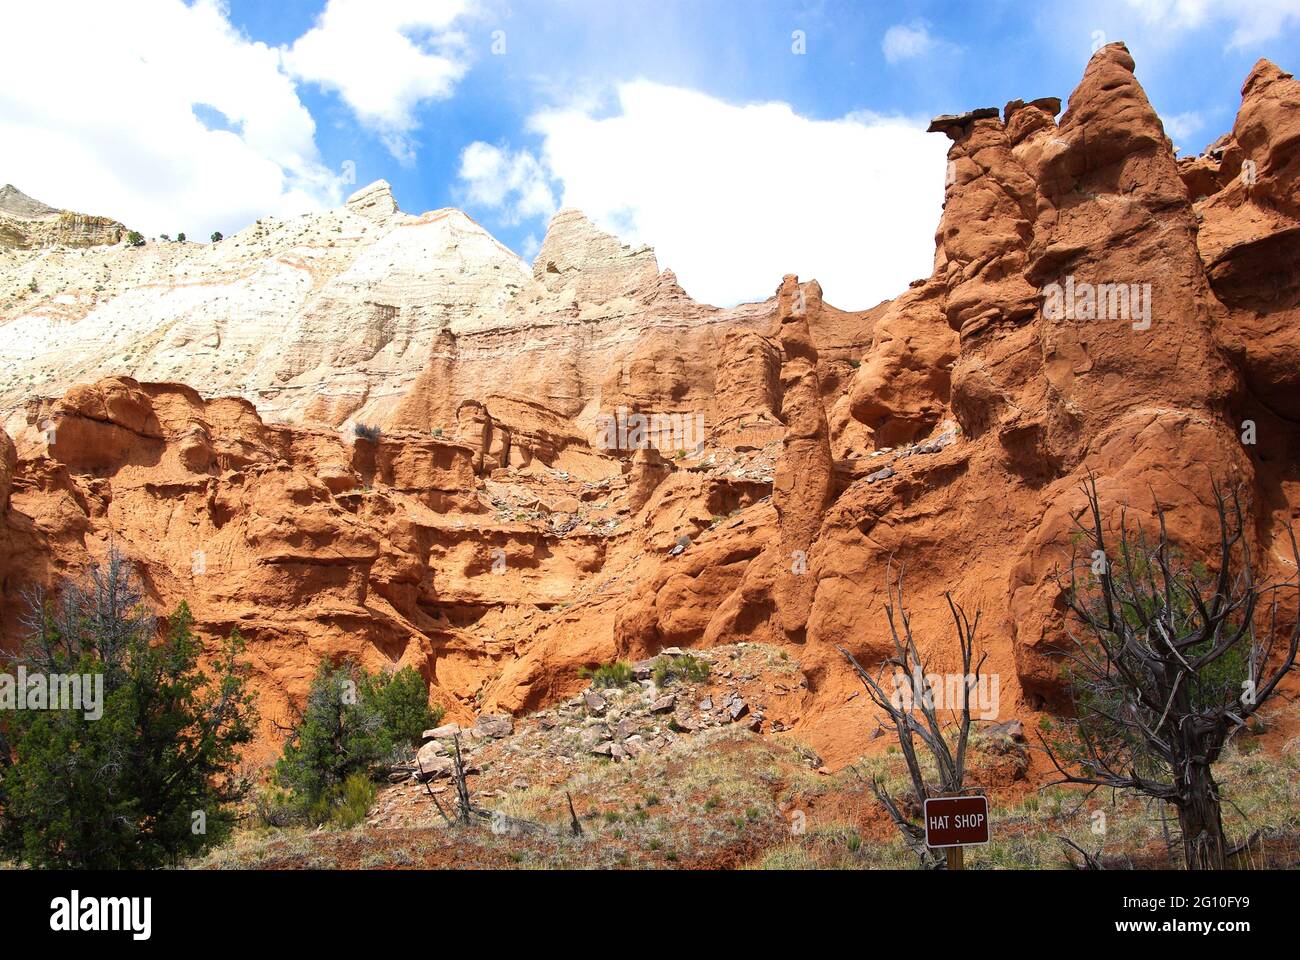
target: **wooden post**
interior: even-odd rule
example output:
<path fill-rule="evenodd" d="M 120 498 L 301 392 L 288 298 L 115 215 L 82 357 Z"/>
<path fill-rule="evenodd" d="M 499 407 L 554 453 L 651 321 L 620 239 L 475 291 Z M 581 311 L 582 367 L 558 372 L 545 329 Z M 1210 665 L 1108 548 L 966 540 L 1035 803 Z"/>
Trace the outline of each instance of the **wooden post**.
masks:
<path fill-rule="evenodd" d="M 946 848 L 947 870 L 964 870 L 964 847 L 958 846 Z"/>

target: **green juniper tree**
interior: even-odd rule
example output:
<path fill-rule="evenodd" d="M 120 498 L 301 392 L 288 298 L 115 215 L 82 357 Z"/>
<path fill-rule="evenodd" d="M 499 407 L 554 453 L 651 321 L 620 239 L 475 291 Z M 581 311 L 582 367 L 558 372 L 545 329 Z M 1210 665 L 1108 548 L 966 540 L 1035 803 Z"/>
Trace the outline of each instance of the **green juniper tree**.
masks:
<path fill-rule="evenodd" d="M 0 717 L 0 852 L 34 867 L 109 869 L 173 865 L 225 839 L 236 819 L 233 805 L 245 795 L 249 785 L 236 773 L 238 748 L 252 738 L 253 708 L 237 663 L 243 642 L 236 631 L 223 643 L 207 674 L 199 662 L 203 646 L 194 633 L 192 616 L 184 603 L 162 624 L 146 609 L 142 589 L 128 562 L 114 549 L 103 565 L 93 565 L 84 583 L 65 583 L 54 599 L 34 593 L 26 621 L 29 637 L 22 653 L 7 656 L 8 667 L 47 677 L 77 674 L 103 677 L 101 710 L 14 710 Z"/>
<path fill-rule="evenodd" d="M 408 667 L 389 675 L 370 675 L 350 661 L 337 665 L 323 659 L 314 677 L 304 707 L 292 727 L 282 755 L 275 768 L 275 782 L 289 792 L 288 802 L 298 816 L 319 824 L 334 819 L 359 777 L 369 778 L 384 761 L 419 744 L 422 731 L 440 722 L 442 709 L 429 707 L 427 689 L 420 675 Z"/>

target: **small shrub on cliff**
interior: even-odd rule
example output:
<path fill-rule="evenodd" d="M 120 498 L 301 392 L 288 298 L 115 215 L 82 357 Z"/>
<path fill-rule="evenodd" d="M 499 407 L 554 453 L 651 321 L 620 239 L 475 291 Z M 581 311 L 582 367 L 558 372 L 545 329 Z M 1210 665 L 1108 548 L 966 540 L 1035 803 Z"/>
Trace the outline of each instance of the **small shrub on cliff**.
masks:
<path fill-rule="evenodd" d="M 236 819 L 233 805 L 247 794 L 248 783 L 236 774 L 237 749 L 252 738 L 253 710 L 236 662 L 243 643 L 235 632 L 214 659 L 212 677 L 198 667 L 202 644 L 193 632 L 193 619 L 184 603 L 162 627 L 144 607 L 142 590 L 127 562 L 113 550 L 104 566 L 93 566 L 85 584 L 64 584 L 55 602 L 34 595 L 28 620 L 29 639 L 23 654 L 7 656 L 6 672 L 25 667 L 28 677 L 81 678 L 81 701 L 71 709 L 7 710 L 0 719 L 0 852 L 33 868 L 142 869 L 175 864 L 224 840 Z"/>
<path fill-rule="evenodd" d="M 430 708 L 424 683 L 416 672 L 408 667 L 390 676 L 367 674 L 351 662 L 335 667 L 326 660 L 321 663 L 308 694 L 306 706 L 294 726 L 275 771 L 276 784 L 288 791 L 288 803 L 299 816 L 316 823 L 340 822 L 335 815 L 339 807 L 356 802 L 355 787 L 350 795 L 346 784 L 355 774 L 369 779 L 386 760 L 418 743 L 421 732 L 441 720 L 442 710 Z"/>
<path fill-rule="evenodd" d="M 589 679 L 594 687 L 601 688 L 625 687 L 635 681 L 634 673 L 630 665 L 622 661 L 618 661 L 608 664 L 601 665 L 593 669 L 589 667 L 580 668 L 579 675 L 585 679 Z"/>
<path fill-rule="evenodd" d="M 223 234 L 219 231 L 214 231 L 210 236 L 210 240 L 213 244 L 218 243 L 224 239 Z"/>
<path fill-rule="evenodd" d="M 377 425 L 367 425 L 358 421 L 354 426 L 354 433 L 356 437 L 368 440 L 372 443 L 377 443 L 381 435 L 381 428 Z"/>
<path fill-rule="evenodd" d="M 291 795 L 286 791 L 273 785 L 256 789 L 250 798 L 251 818 L 254 825 L 266 828 L 283 828 L 299 822 L 302 818 Z"/>
<path fill-rule="evenodd" d="M 145 245 L 145 238 L 140 232 L 133 230 L 128 232 L 127 237 L 127 242 L 129 246 L 136 247 L 140 247 Z"/>
<path fill-rule="evenodd" d="M 689 654 L 685 654 L 677 657 L 661 656 L 654 667 L 653 678 L 656 686 L 663 687 L 678 681 L 693 683 L 702 682 L 709 677 L 710 668 L 708 662 Z"/>

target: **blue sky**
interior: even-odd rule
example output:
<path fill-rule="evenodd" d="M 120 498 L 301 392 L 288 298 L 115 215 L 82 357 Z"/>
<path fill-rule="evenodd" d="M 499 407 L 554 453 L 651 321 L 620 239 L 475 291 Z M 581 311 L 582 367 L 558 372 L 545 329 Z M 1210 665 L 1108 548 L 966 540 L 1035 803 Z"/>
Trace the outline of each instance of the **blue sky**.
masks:
<path fill-rule="evenodd" d="M 230 233 L 261 214 L 287 215 L 336 203 L 356 186 L 384 177 L 408 213 L 459 205 L 525 258 L 531 258 L 557 205 L 577 205 L 630 242 L 650 242 L 696 297 L 722 303 L 767 296 L 786 270 L 821 279 L 829 299 L 846 307 L 866 307 L 927 272 L 942 186 L 944 138 L 919 131 L 931 115 L 1047 95 L 1069 96 L 1096 44 L 1124 39 L 1138 63 L 1138 75 L 1176 143 L 1194 153 L 1232 125 L 1244 76 L 1261 55 L 1294 70 L 1300 49 L 1300 0 L 1104 0 L 1100 3 L 784 2 L 777 0 L 279 0 L 137 0 L 129 5 L 54 0 L 3 15 L 18 29 L 56 32 L 69 77 L 52 90 L 33 85 L 22 53 L 0 65 L 0 176 L 48 203 L 112 215 L 147 232 Z"/>

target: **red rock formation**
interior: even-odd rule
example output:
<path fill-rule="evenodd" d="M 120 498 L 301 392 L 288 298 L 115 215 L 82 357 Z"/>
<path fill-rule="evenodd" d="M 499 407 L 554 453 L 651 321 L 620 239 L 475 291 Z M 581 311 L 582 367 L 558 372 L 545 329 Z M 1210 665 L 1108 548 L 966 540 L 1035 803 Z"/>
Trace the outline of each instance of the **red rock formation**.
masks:
<path fill-rule="evenodd" d="M 709 433 L 719 445 L 740 449 L 757 449 L 769 442 L 781 439 L 783 432 L 779 417 L 782 395 L 780 375 L 781 355 L 779 344 L 751 329 L 731 330 L 724 336 L 716 364 L 716 422 L 710 426 Z"/>
<path fill-rule="evenodd" d="M 1243 101 L 1232 132 L 1219 147 L 1218 181 L 1223 187 L 1196 201 L 1199 252 L 1216 295 L 1230 310 L 1220 327 L 1221 342 L 1240 364 L 1250 391 L 1268 408 L 1291 421 L 1300 418 L 1300 369 L 1294 362 L 1300 350 L 1300 284 L 1293 266 L 1300 252 L 1300 159 L 1295 148 L 1300 138 L 1300 83 L 1267 61 L 1257 63 L 1242 88 Z"/>
<path fill-rule="evenodd" d="M 1103 507 L 1148 520 L 1157 502 L 1189 556 L 1199 556 L 1215 537 L 1211 484 L 1241 482 L 1259 571 L 1276 579 L 1294 576 L 1276 542 L 1300 508 L 1300 291 L 1292 267 L 1300 234 L 1300 91 L 1292 77 L 1263 61 L 1249 75 L 1235 127 L 1203 157 L 1179 163 L 1120 43 L 1094 55 L 1058 124 L 1059 100 L 1048 97 L 938 118 L 931 127 L 952 140 L 933 274 L 874 310 L 848 314 L 822 302 L 818 285 L 786 277 L 773 301 L 720 312 L 691 302 L 648 251 L 627 249 L 572 212 L 560 215 L 534 269 L 538 302 L 514 305 L 529 322 L 440 333 L 424 370 L 374 441 L 312 428 L 268 425 L 245 400 L 205 400 L 186 387 L 112 378 L 30 406 L 12 445 L 0 434 L 0 570 L 6 643 L 16 642 L 21 587 L 77 571 L 114 542 L 138 562 L 160 607 L 188 599 L 207 637 L 237 626 L 248 636 L 265 717 L 301 695 L 318 656 L 356 656 L 370 668 L 413 663 L 457 717 L 479 710 L 530 710 L 576 691 L 581 667 L 662 649 L 756 640 L 795 645 L 808 687 L 790 696 L 795 733 L 833 763 L 860 755 L 876 719 L 837 647 L 875 664 L 890 648 L 883 608 L 891 570 L 903 569 L 914 631 L 936 671 L 957 666 L 944 591 L 981 616 L 981 640 L 1000 683 L 999 717 L 1025 716 L 1060 704 L 1061 600 L 1054 574 L 1067 561 L 1081 481 L 1095 475 Z M 602 449 L 595 441 L 599 417 L 620 407 L 632 412 L 707 414 L 707 440 L 701 450 Z"/>
<path fill-rule="evenodd" d="M 779 626 L 790 639 L 802 641 L 816 587 L 808 573 L 807 556 L 832 497 L 832 469 L 828 427 L 817 370 L 818 354 L 811 337 L 807 320 L 805 293 L 795 276 L 787 275 L 778 292 L 781 341 L 784 357 L 781 374 L 783 391 L 782 416 L 786 427 L 781 458 L 777 465 L 773 495 L 778 521 L 778 553 L 772 594 Z M 820 288 L 813 282 L 815 296 L 820 301 Z"/>
<path fill-rule="evenodd" d="M 1097 52 L 1058 127 L 1055 100 L 1009 104 L 1002 122 L 991 109 L 940 119 L 934 126 L 953 140 L 949 184 L 933 276 L 884 309 L 847 398 L 849 415 L 868 428 L 877 448 L 907 443 L 937 429 L 936 440 L 851 462 L 812 545 L 808 566 L 815 588 L 802 656 L 811 689 L 799 732 L 829 756 L 847 759 L 862 748 L 861 731 L 871 722 L 835 646 L 846 645 L 867 663 L 886 655 L 888 639 L 882 615 L 888 563 L 904 567 L 916 630 L 938 670 L 953 658 L 943 590 L 982 612 L 990 669 L 1002 678 L 1002 715 L 1038 710 L 1060 696 L 1059 666 L 1052 648 L 1062 635 L 1056 572 L 1068 559 L 1071 514 L 1083 502 L 1078 485 L 1090 471 L 1098 475 L 1103 508 L 1127 507 L 1134 520 L 1164 506 L 1174 533 L 1194 554 L 1214 541 L 1210 483 L 1242 481 L 1259 534 L 1261 565 L 1279 577 L 1291 576 L 1270 546 L 1296 508 L 1294 431 L 1273 417 L 1268 453 L 1257 468 L 1240 441 L 1239 366 L 1217 344 L 1238 323 L 1216 296 L 1197 246 L 1197 221 L 1162 126 L 1133 75 L 1133 62 L 1121 44 Z M 758 552 L 704 631 L 708 642 L 734 640 L 803 601 L 779 597 L 780 569 Z M 1045 312 L 1045 293 L 1065 284 L 1121 284 L 1138 298 L 1106 319 Z M 1274 69 L 1258 68 L 1246 88 L 1246 113 L 1276 83 L 1291 82 Z M 1274 385 L 1296 358 L 1274 339 L 1283 360 L 1260 379 Z M 837 450 L 855 452 L 841 408 L 835 418 Z M 628 634 L 654 624 L 629 619 Z M 1285 121 L 1270 127 L 1285 142 Z M 778 538 L 792 536 L 779 518 Z M 962 431 L 943 424 L 951 415 Z"/>
<path fill-rule="evenodd" d="M 843 404 L 833 419 L 841 455 L 881 446 L 895 446 L 928 435 L 947 412 L 951 391 L 951 368 L 957 356 L 958 339 L 940 310 L 943 288 L 938 282 L 923 283 L 888 304 L 875 324 L 872 343 L 848 390 L 846 411 Z M 853 423 L 866 427 L 866 437 L 855 445 L 850 438 Z"/>

